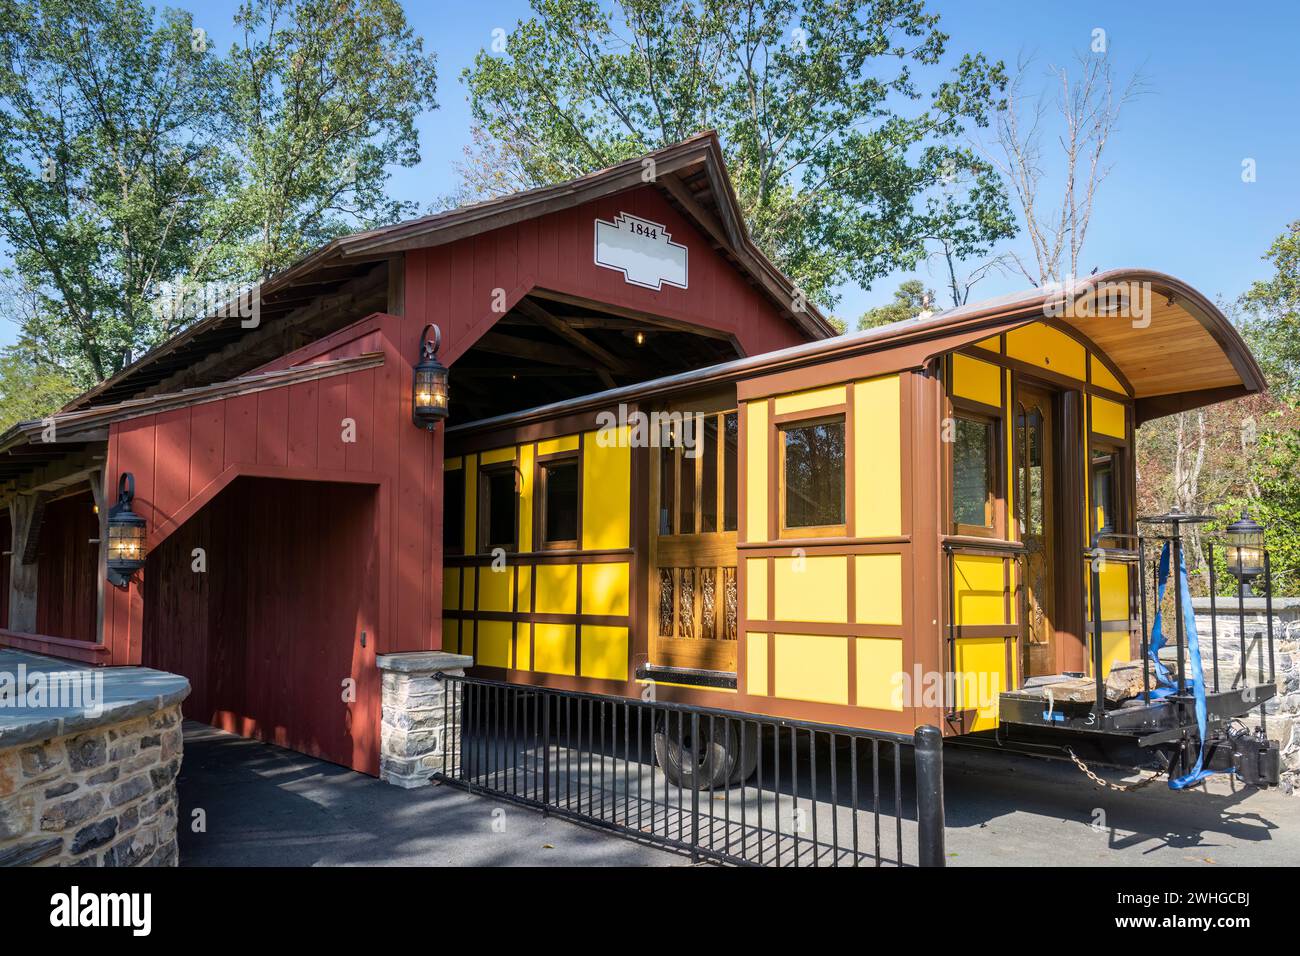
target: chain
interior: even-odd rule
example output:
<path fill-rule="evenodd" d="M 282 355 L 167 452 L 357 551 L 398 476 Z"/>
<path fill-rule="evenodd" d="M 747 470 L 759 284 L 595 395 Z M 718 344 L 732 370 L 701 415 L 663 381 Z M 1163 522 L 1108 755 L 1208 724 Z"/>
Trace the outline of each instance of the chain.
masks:
<path fill-rule="evenodd" d="M 1135 783 L 1127 785 L 1119 785 L 1110 783 L 1093 772 L 1082 759 L 1077 756 L 1071 748 L 1067 746 L 1065 750 L 1077 767 L 1091 780 L 1097 785 L 1118 792 L 1133 792 L 1141 789 L 1156 781 L 1162 775 L 1158 771 Z"/>

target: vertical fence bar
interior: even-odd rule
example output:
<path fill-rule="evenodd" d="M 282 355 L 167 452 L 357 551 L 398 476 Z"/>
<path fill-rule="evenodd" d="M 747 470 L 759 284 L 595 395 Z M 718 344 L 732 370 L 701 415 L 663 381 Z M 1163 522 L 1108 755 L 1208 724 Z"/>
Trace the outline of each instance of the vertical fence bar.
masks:
<path fill-rule="evenodd" d="M 1236 579 L 1239 583 L 1237 589 L 1240 664 L 1238 676 L 1244 688 L 1246 682 L 1248 661 L 1244 599 L 1245 585 L 1241 583 L 1243 566 L 1242 549 L 1237 548 L 1237 570 Z M 1234 679 L 1234 689 L 1237 685 L 1237 679 Z"/>
<path fill-rule="evenodd" d="M 1181 588 L 1183 558 L 1180 523 L 1175 520 L 1172 524 L 1173 534 L 1171 571 L 1170 575 L 1174 583 L 1174 591 L 1175 631 L 1177 644 L 1178 690 L 1180 696 L 1185 690 L 1185 640 Z"/>
<path fill-rule="evenodd" d="M 941 867 L 945 866 L 942 737 L 938 728 L 927 725 L 917 729 L 914 734 L 916 776 L 919 864 L 924 867 Z"/>
<path fill-rule="evenodd" d="M 1150 671 L 1149 658 L 1150 654 L 1148 628 L 1145 559 L 1145 540 L 1139 536 L 1137 541 L 1140 615 L 1141 626 L 1140 643 L 1143 674 L 1143 704 L 1150 704 Z"/>
<path fill-rule="evenodd" d="M 1217 642 L 1217 600 L 1216 593 L 1217 589 L 1215 561 L 1213 542 L 1207 542 L 1208 558 L 1208 578 L 1213 666 L 1213 670 L 1216 694 L 1221 689 Z"/>
<path fill-rule="evenodd" d="M 1273 596 L 1271 578 L 1271 562 L 1269 552 L 1265 549 L 1263 553 L 1264 561 L 1265 593 L 1265 610 L 1268 646 L 1269 675 L 1268 679 L 1270 683 L 1276 683 L 1274 649 Z"/>
<path fill-rule="evenodd" d="M 1097 561 L 1102 557 L 1098 539 L 1094 538 L 1094 546 L 1088 558 L 1090 593 L 1090 611 L 1092 618 L 1093 644 L 1092 652 L 1095 690 L 1094 706 L 1097 722 L 1099 726 L 1105 722 L 1105 707 L 1106 703 L 1104 665 L 1100 578 Z"/>

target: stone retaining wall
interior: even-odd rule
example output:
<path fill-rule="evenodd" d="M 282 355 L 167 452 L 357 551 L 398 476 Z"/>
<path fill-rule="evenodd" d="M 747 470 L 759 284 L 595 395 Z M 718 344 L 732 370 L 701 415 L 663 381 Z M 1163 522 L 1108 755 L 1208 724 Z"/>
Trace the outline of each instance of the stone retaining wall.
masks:
<path fill-rule="evenodd" d="M 175 781 L 181 762 L 182 738 L 180 705 L 172 705 L 148 715 L 70 735 L 0 750 L 0 865 L 172 866 L 177 864 L 177 809 Z"/>

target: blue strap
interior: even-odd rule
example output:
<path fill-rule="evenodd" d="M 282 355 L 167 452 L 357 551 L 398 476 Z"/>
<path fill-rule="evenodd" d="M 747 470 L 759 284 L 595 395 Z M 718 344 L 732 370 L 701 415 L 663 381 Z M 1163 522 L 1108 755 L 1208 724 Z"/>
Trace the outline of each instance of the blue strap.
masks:
<path fill-rule="evenodd" d="M 1157 687 L 1152 690 L 1150 695 L 1154 700 L 1174 694 L 1176 689 L 1174 680 L 1168 669 L 1159 658 L 1159 652 L 1166 644 L 1162 622 L 1162 608 L 1170 567 L 1170 543 L 1165 541 L 1159 558 L 1156 603 L 1148 651 L 1150 661 L 1153 663 L 1157 678 Z"/>
<path fill-rule="evenodd" d="M 1187 788 L 1216 772 L 1203 768 L 1207 733 L 1207 705 L 1202 662 L 1199 645 L 1199 639 L 1191 597 L 1184 557 L 1180 549 L 1178 574 L 1179 599 L 1181 603 L 1185 632 L 1188 637 L 1188 661 L 1190 665 L 1190 680 L 1199 735 L 1199 750 L 1195 764 L 1187 774 L 1170 780 L 1169 787 L 1175 790 Z M 1153 622 L 1150 649 L 1160 683 L 1170 685 L 1153 692 L 1154 697 L 1166 697 L 1176 690 L 1172 677 L 1158 658 L 1158 650 L 1165 645 L 1160 605 L 1164 595 L 1170 568 L 1170 542 L 1165 542 L 1160 556 L 1156 615 Z"/>

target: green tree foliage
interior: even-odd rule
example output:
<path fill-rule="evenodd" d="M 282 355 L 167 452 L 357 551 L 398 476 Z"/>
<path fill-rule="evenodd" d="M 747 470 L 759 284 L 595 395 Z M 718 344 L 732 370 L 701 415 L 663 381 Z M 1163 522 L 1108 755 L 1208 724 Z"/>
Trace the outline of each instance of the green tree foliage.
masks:
<path fill-rule="evenodd" d="M 414 215 L 416 206 L 389 198 L 385 189 L 391 166 L 413 167 L 420 158 L 415 120 L 421 111 L 435 108 L 436 75 L 434 54 L 425 54 L 397 0 L 254 0 L 241 5 L 234 21 L 243 32 L 224 64 L 225 109 L 233 146 L 240 158 L 238 178 L 215 216 L 218 229 L 231 240 L 227 251 L 236 275 L 263 279 L 334 237 Z"/>
<path fill-rule="evenodd" d="M 949 40 L 919 0 L 618 0 L 611 8 L 594 0 L 533 0 L 534 16 L 518 24 L 500 50 L 482 51 L 464 74 L 475 122 L 487 133 L 491 146 L 473 153 L 463 169 L 472 191 L 491 195 L 505 185 L 554 183 L 711 129 L 718 130 L 746 219 L 758 244 L 815 302 L 834 304 L 834 287 L 849 279 L 865 285 L 896 268 L 912 268 L 925 256 L 927 240 L 948 236 L 958 255 L 981 254 L 1012 225 L 1004 192 L 990 166 L 956 143 L 971 126 L 986 124 L 1006 81 L 1002 64 L 969 54 L 926 96 L 913 70 L 936 70 Z M 943 194 L 943 186 L 965 181 L 970 185 L 961 195 Z"/>
<path fill-rule="evenodd" d="M 211 121 L 216 105 L 215 63 L 193 49 L 190 14 L 169 11 L 158 18 L 136 0 L 0 0 L 0 231 L 29 304 L 23 331 L 83 381 L 101 379 L 116 372 L 136 353 L 167 332 L 150 312 L 148 301 L 153 283 L 185 269 L 200 239 L 205 200 L 215 186 L 220 168 Z"/>
<path fill-rule="evenodd" d="M 418 161 L 415 115 L 434 105 L 435 63 L 408 28 L 398 0 L 247 0 L 236 16 L 240 39 L 224 57 L 184 11 L 157 12 L 139 0 L 0 0 L 0 240 L 11 255 L 24 335 L 32 352 L 66 368 L 83 385 L 111 376 L 148 348 L 177 331 L 194 314 L 154 308 L 163 282 L 189 289 L 214 279 L 237 284 L 258 281 L 334 235 L 400 218 L 411 210 L 385 196 L 389 167 Z"/>
<path fill-rule="evenodd" d="M 1240 301 L 1247 316 L 1244 331 L 1269 380 L 1273 400 L 1271 409 L 1262 417 L 1257 440 L 1248 461 L 1251 482 L 1245 493 L 1224 508 L 1230 521 L 1239 505 L 1248 509 L 1266 529 L 1266 538 L 1272 555 L 1275 591 L 1284 594 L 1300 594 L 1300 220 L 1295 221 L 1275 240 L 1264 258 L 1273 266 L 1273 276 L 1255 283 Z"/>
<path fill-rule="evenodd" d="M 1300 392 L 1300 220 L 1296 220 L 1274 242 L 1264 258 L 1273 264 L 1274 274 L 1269 279 L 1256 282 L 1242 298 L 1241 304 L 1247 313 L 1246 331 L 1256 355 L 1269 377 L 1271 388 L 1293 398 Z"/>
<path fill-rule="evenodd" d="M 49 365 L 37 365 L 17 347 L 0 351 L 0 433 L 17 422 L 39 419 L 56 411 L 76 394 L 78 390 L 74 382 L 58 367 Z"/>
<path fill-rule="evenodd" d="M 924 282 L 918 279 L 910 279 L 901 283 L 890 303 L 870 309 L 860 317 L 857 328 L 861 330 L 873 328 L 894 322 L 914 318 L 924 311 L 932 310 L 935 296 L 934 292 L 926 288 Z"/>

